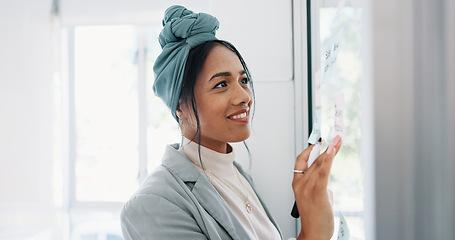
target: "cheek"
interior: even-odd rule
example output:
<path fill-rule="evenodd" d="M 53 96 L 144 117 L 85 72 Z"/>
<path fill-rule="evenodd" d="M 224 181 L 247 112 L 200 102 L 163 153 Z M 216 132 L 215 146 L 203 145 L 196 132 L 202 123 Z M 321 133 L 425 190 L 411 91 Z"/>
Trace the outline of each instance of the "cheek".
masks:
<path fill-rule="evenodd" d="M 214 134 L 225 129 L 226 120 L 226 114 L 227 100 L 220 98 L 206 98 L 198 108 L 198 113 L 201 126 L 201 130 L 207 134 Z"/>
<path fill-rule="evenodd" d="M 204 101 L 207 104 L 204 104 L 198 108 L 199 116 L 201 121 L 203 121 L 207 124 L 215 124 L 219 121 L 224 120 L 225 116 L 226 106 L 225 101 L 221 101 L 217 99 L 212 99 Z"/>

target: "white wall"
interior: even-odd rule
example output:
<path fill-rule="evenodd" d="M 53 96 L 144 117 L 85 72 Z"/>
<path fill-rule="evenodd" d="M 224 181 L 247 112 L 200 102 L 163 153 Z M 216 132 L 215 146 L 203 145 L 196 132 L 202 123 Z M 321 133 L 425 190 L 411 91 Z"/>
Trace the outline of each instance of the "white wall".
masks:
<path fill-rule="evenodd" d="M 0 239 L 17 239 L 11 233 L 20 228 L 19 233 L 25 238 L 53 226 L 55 222 L 55 211 L 53 181 L 53 153 L 52 149 L 53 115 L 52 65 L 51 60 L 50 13 L 51 0 L 19 0 L 15 1 L 2 2 L 0 9 L 0 117 Z M 41 234 L 52 234 L 50 231 Z M 30 227 L 25 228 L 25 224 Z"/>
<path fill-rule="evenodd" d="M 206 12 L 215 16 L 220 22 L 220 27 L 217 32 L 217 36 L 233 43 L 247 59 L 256 81 L 292 81 L 292 14 L 291 1 L 266 1 L 254 0 L 242 1 L 238 0 L 228 1 L 199 0 L 195 1 L 187 0 L 162 1 L 156 0 L 109 1 L 105 0 L 93 1 L 89 0 L 61 0 L 62 25 L 87 24 L 141 23 L 160 23 L 167 7 L 174 4 L 182 5 L 196 12 Z"/>
<path fill-rule="evenodd" d="M 186 0 L 163 1 L 155 0 L 133 0 L 129 1 L 125 0 L 114 1 L 102 0 L 95 1 L 87 0 L 60 0 L 61 6 L 61 10 L 62 24 L 66 25 L 79 24 L 100 24 L 145 23 L 155 22 L 160 23 L 167 7 L 175 4 L 184 6 L 191 10 L 199 12 L 210 12 L 212 4 L 210 0 L 196 0 L 198 1 Z"/>
<path fill-rule="evenodd" d="M 220 28 L 217 34 L 219 38 L 228 40 L 234 44 L 245 57 L 254 77 L 253 81 L 260 82 L 266 81 L 268 82 L 291 81 L 293 76 L 292 55 L 292 14 L 291 1 L 283 1 L 275 0 L 271 1 L 251 0 L 247 1 L 236 0 L 232 1 L 212 1 L 212 13 L 220 20 Z"/>

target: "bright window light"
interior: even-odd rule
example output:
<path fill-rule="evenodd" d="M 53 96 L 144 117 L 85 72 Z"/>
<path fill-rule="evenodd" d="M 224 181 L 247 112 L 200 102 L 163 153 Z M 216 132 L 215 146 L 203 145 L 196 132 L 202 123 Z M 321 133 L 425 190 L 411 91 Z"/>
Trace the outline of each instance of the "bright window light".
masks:
<path fill-rule="evenodd" d="M 96 201 L 119 202 L 126 201 L 131 193 L 131 189 L 137 188 L 138 154 L 138 71 L 136 63 L 137 42 L 135 26 L 85 26 L 75 28 L 74 96 L 75 118 L 75 201 Z"/>

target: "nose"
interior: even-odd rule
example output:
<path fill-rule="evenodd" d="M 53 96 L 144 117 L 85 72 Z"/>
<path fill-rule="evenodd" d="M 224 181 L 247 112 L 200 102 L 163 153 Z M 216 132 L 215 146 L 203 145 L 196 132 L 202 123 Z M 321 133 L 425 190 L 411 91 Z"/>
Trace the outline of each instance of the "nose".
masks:
<path fill-rule="evenodd" d="M 249 105 L 252 100 L 252 95 L 251 91 L 248 87 L 244 87 L 244 85 L 238 84 L 236 84 L 236 86 L 234 90 L 233 89 L 232 104 L 234 105 L 238 105 L 242 104 Z"/>

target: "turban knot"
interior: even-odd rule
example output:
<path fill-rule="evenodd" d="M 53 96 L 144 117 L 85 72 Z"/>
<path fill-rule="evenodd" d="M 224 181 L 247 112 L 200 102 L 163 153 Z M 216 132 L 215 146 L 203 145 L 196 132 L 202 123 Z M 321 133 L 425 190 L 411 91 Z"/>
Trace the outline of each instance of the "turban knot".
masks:
<path fill-rule="evenodd" d="M 202 13 L 195 13 L 182 6 L 170 6 L 165 12 L 163 23 L 163 28 L 159 36 L 159 42 L 163 51 L 158 57 L 153 68 L 155 75 L 155 81 L 153 87 L 154 93 L 163 100 L 170 110 L 175 119 L 177 119 L 176 112 L 180 95 L 185 67 L 189 51 L 193 48 L 207 41 L 216 40 L 215 33 L 219 26 L 218 20 L 214 17 L 208 14 Z"/>

